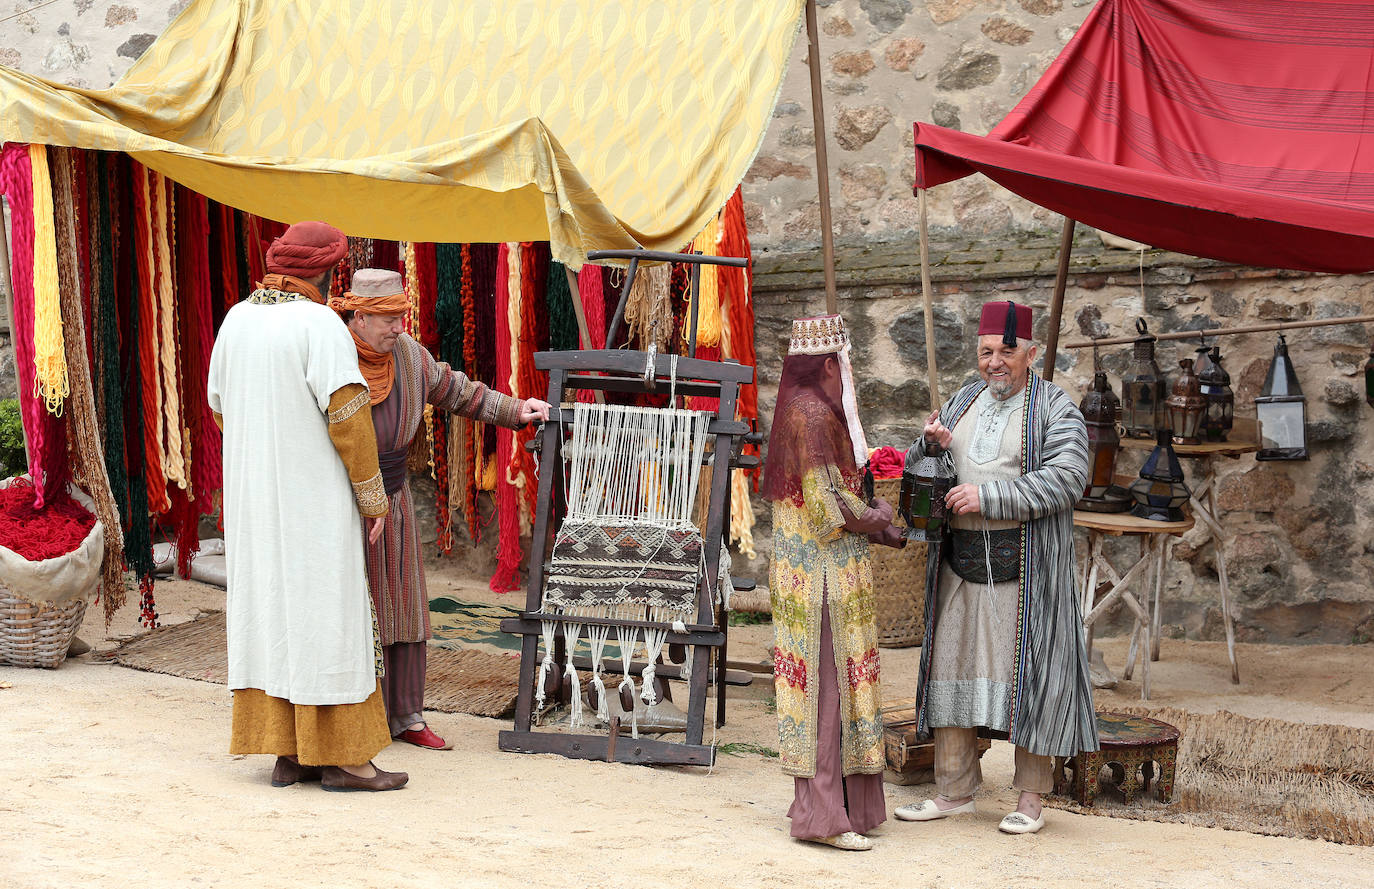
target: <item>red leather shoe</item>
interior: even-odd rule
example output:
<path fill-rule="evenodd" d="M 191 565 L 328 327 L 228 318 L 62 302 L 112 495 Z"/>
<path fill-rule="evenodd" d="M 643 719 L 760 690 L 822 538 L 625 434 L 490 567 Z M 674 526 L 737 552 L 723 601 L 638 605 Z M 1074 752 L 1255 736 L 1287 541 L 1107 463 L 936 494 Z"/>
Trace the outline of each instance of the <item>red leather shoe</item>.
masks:
<path fill-rule="evenodd" d="M 395 738 L 420 747 L 437 750 L 452 750 L 452 745 L 436 734 L 427 726 L 418 731 L 410 730 L 403 731 Z"/>

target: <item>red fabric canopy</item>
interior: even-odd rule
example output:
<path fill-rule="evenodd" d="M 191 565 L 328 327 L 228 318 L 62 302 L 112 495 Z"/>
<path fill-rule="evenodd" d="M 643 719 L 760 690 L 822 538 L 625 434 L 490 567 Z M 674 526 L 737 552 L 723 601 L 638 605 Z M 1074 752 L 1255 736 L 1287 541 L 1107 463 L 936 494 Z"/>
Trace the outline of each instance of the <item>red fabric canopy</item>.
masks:
<path fill-rule="evenodd" d="M 916 124 L 916 187 L 934 186 L 980 172 L 1029 200 L 1095 227 L 1168 250 L 1246 264 L 1329 272 L 1366 272 L 1374 267 L 1374 0 L 1100 0 L 1069 45 L 1025 98 L 986 138 L 925 124 Z"/>

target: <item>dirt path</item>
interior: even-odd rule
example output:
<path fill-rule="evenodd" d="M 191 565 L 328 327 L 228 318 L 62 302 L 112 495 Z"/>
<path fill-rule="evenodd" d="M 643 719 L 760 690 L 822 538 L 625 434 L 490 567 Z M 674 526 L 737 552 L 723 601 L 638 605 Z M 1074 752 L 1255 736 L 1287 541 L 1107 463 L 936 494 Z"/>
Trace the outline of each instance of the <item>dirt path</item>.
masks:
<path fill-rule="evenodd" d="M 1013 805 L 1010 747 L 997 743 L 984 759 L 985 782 L 978 815 L 924 826 L 890 822 L 878 830 L 876 850 L 858 855 L 797 843 L 786 836 L 791 785 L 771 758 L 723 755 L 713 770 L 632 767 L 499 753 L 495 734 L 506 722 L 433 713 L 431 723 L 457 746 L 447 754 L 394 745 L 379 756 L 381 766 L 411 772 L 411 786 L 390 794 L 329 794 L 314 786 L 269 787 L 270 758 L 228 756 L 229 696 L 222 686 L 95 663 L 86 655 L 53 672 L 0 667 L 0 737 L 11 752 L 0 769 L 0 886 L 16 889 L 129 883 L 142 887 L 207 885 L 316 886 L 652 887 L 959 886 L 1374 887 L 1374 849 L 1050 811 L 1048 829 L 1034 837 L 1002 837 L 995 824 Z M 1154 674 L 1154 703 L 1294 719 L 1327 719 L 1374 728 L 1374 648 L 1242 646 L 1242 687 L 1230 686 L 1224 646 L 1167 641 Z M 774 717 L 758 693 L 733 701 L 718 740 L 774 744 Z M 222 592 L 188 582 L 157 587 L 162 618 L 171 623 L 222 604 Z M 883 652 L 888 697 L 910 696 L 916 649 Z M 470 578 L 436 577 L 432 592 L 488 601 L 494 598 Z M 752 626 L 733 633 L 737 656 L 763 655 L 770 630 Z M 889 787 L 889 807 L 925 798 L 929 787 Z M 1119 672 L 1125 642 L 1106 639 L 1107 662 Z M 1104 700 L 1138 701 L 1138 685 L 1125 683 Z M 134 630 L 135 609 L 127 608 L 112 627 L 115 635 Z M 84 627 L 87 640 L 102 645 L 99 620 Z"/>

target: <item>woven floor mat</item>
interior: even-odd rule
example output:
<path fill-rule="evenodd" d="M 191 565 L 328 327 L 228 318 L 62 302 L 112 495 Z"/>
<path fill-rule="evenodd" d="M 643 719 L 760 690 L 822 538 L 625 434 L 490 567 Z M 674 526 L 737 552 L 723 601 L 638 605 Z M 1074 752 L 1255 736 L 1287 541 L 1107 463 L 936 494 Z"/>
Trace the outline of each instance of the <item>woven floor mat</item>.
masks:
<path fill-rule="evenodd" d="M 1248 718 L 1226 711 L 1202 714 L 1177 709 L 1113 705 L 1110 710 L 1159 719 L 1180 729 L 1173 802 L 1159 803 L 1154 788 L 1142 799 L 1127 806 L 1119 790 L 1104 780 L 1093 807 L 1084 807 L 1064 797 L 1046 796 L 1045 805 L 1084 814 L 1181 823 L 1264 834 L 1320 839 L 1355 845 L 1374 845 L 1374 732 L 1342 725 L 1296 723 L 1273 719 Z"/>
<path fill-rule="evenodd" d="M 430 645 L 428 651 L 428 664 L 425 695 L 426 709 L 493 717 L 505 716 L 513 711 L 517 690 L 519 659 L 512 655 L 474 650 L 455 649 Z M 224 612 L 214 612 L 192 621 L 159 628 L 130 640 L 104 655 L 105 659 L 130 668 L 222 684 L 227 683 L 227 659 Z"/>

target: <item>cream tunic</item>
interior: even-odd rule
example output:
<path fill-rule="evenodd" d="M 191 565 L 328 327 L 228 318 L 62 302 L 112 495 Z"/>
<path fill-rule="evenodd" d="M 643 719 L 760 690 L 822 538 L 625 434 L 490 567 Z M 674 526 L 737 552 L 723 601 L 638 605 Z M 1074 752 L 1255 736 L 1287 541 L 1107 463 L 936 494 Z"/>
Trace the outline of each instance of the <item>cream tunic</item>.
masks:
<path fill-rule="evenodd" d="M 376 688 L 370 599 L 366 583 L 361 521 L 347 470 L 328 434 L 327 415 L 330 395 L 346 385 L 364 384 L 353 341 L 335 312 L 322 305 L 305 300 L 279 304 L 239 303 L 228 312 L 213 348 L 208 381 L 209 406 L 223 415 L 224 528 L 226 533 L 228 669 L 229 689 L 255 688 L 302 706 L 362 703 Z"/>
<path fill-rule="evenodd" d="M 1016 580 L 992 584 L 972 584 L 959 577 L 946 562 L 940 566 L 937 628 L 932 651 L 928 712 L 930 727 L 984 727 L 1003 732 L 1008 730 L 1015 660 L 1015 640 L 1019 586 Z M 977 484 L 1020 477 L 1022 464 L 1021 442 L 1025 397 L 1021 392 L 1004 401 L 995 400 L 986 389 L 954 427 L 952 448 L 958 484 Z M 964 530 L 998 530 L 1020 527 L 1017 521 L 987 519 L 978 513 L 952 517 L 951 527 Z"/>

